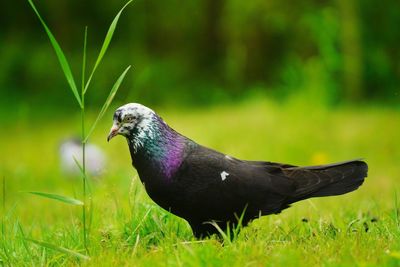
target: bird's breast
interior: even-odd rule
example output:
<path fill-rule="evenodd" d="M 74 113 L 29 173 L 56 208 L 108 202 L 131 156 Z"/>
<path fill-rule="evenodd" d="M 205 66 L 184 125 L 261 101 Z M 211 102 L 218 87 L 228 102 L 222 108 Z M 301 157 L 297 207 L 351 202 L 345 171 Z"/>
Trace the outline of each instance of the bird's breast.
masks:
<path fill-rule="evenodd" d="M 139 171 L 139 176 L 144 186 L 147 193 L 152 200 L 160 206 L 166 210 L 174 213 L 178 215 L 180 214 L 179 209 L 178 210 L 179 205 L 182 201 L 182 194 L 179 193 L 179 189 L 176 183 L 170 180 L 166 179 L 157 174 L 150 175 L 148 174 L 141 174 Z"/>

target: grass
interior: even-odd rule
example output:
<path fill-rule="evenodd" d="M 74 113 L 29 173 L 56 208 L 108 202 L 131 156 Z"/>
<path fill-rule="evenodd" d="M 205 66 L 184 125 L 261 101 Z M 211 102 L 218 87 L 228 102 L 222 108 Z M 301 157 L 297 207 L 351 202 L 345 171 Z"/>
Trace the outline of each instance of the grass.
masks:
<path fill-rule="evenodd" d="M 106 139 L 111 123 L 112 110 L 106 113 L 107 120 L 100 121 L 90 140 L 103 148 L 109 157 L 105 175 L 92 184 L 93 214 L 89 246 L 91 260 L 86 260 L 28 242 L 26 238 L 40 240 L 82 253 L 81 222 L 78 209 L 60 202 L 51 202 L 18 192 L 25 191 L 53 192 L 62 195 L 80 194 L 81 182 L 64 179 L 60 173 L 57 155 L 60 139 L 79 133 L 78 114 L 53 117 L 36 117 L 33 110 L 29 119 L 7 124 L 7 131 L 0 131 L 0 138 L 3 142 L 0 148 L 1 175 L 6 178 L 5 210 L 2 215 L 3 233 L 0 242 L 0 260 L 4 266 L 47 265 L 120 266 L 313 266 L 398 266 L 400 262 L 400 229 L 396 187 L 400 177 L 399 165 L 400 159 L 400 124 L 394 122 L 400 115 L 400 110 L 368 106 L 362 107 L 343 107 L 332 110 L 304 104 L 299 101 L 280 104 L 260 99 L 205 109 L 180 110 L 174 108 L 159 110 L 164 119 L 177 130 L 203 144 L 241 158 L 270 160 L 304 165 L 317 164 L 361 157 L 365 158 L 370 165 L 369 177 L 360 189 L 348 195 L 302 201 L 279 214 L 258 219 L 243 230 L 236 240 L 222 244 L 214 238 L 199 241 L 194 239 L 186 222 L 160 208 L 148 198 L 131 164 L 126 141 L 117 137 L 108 145 Z M 87 111 L 88 118 L 96 118 L 94 113 Z"/>

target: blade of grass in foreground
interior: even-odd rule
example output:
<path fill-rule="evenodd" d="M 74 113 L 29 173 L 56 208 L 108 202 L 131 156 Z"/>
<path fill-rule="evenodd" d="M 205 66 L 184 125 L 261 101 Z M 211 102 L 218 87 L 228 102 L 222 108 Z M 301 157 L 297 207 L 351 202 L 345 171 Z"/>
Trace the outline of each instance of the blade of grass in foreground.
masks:
<path fill-rule="evenodd" d="M 25 240 L 29 241 L 36 244 L 49 249 L 53 250 L 69 255 L 82 259 L 86 260 L 90 260 L 90 257 L 82 254 L 78 252 L 62 247 L 56 246 L 52 244 L 45 242 L 27 238 Z"/>
<path fill-rule="evenodd" d="M 85 82 L 86 66 L 86 62 L 87 54 L 86 56 L 87 48 L 87 32 L 88 28 L 86 25 L 84 33 L 84 35 L 83 54 L 82 59 L 82 65 L 81 82 L 81 92 L 82 100 L 84 100 L 84 94 Z M 82 104 L 84 105 L 84 101 L 81 102 L 83 102 Z"/>
<path fill-rule="evenodd" d="M 5 234 L 5 222 L 6 204 L 6 180 L 5 176 L 3 176 L 2 183 L 2 210 L 1 223 L 1 227 L 2 235 L 4 238 Z"/>
<path fill-rule="evenodd" d="M 83 167 L 75 156 L 72 156 L 73 159 L 75 163 L 79 169 L 81 173 L 85 175 L 83 169 Z"/>
<path fill-rule="evenodd" d="M 22 241 L 23 246 L 25 249 L 31 260 L 32 259 L 33 259 L 31 251 L 30 251 L 26 241 L 27 241 L 25 235 L 25 234 L 21 225 L 19 221 L 17 221 L 17 223 L 18 229 L 22 238 L 23 243 Z"/>
<path fill-rule="evenodd" d="M 395 222 L 397 227 L 399 228 L 400 226 L 400 222 L 399 218 L 400 218 L 399 214 L 398 199 L 397 195 L 397 191 L 395 189 L 394 194 L 394 207 L 395 205 L 394 214 L 395 212 L 394 216 Z"/>
<path fill-rule="evenodd" d="M 218 232 L 222 237 L 224 241 L 224 245 L 226 243 L 230 244 L 231 242 L 230 236 L 229 234 L 230 232 L 229 225 L 227 225 L 227 230 L 225 233 L 222 229 L 215 221 L 212 221 L 208 222 L 204 222 L 210 224 L 214 227 L 215 227 Z"/>
<path fill-rule="evenodd" d="M 29 3 L 39 19 L 45 29 L 46 32 L 55 51 L 65 76 L 75 97 L 77 100 L 80 107 L 82 108 L 82 104 L 72 73 L 68 62 L 60 46 L 48 27 L 42 18 L 32 1 L 33 0 L 28 0 Z"/>
<path fill-rule="evenodd" d="M 127 72 L 130 68 L 132 66 L 128 66 L 125 70 L 120 76 L 115 83 L 112 88 L 109 95 L 106 100 L 104 104 L 95 121 L 89 131 L 85 139 L 84 138 L 84 143 L 86 143 L 88 139 L 94 130 L 99 121 L 104 115 L 112 101 L 124 78 Z"/>
<path fill-rule="evenodd" d="M 102 46 L 92 71 L 85 86 L 83 93 L 85 94 L 92 79 L 93 75 L 101 61 L 108 48 L 117 25 L 119 18 L 123 11 L 132 1 L 133 0 L 130 0 L 125 4 L 117 14 L 111 24 L 109 28 Z"/>
<path fill-rule="evenodd" d="M 69 197 L 64 196 L 55 194 L 41 192 L 29 191 L 26 193 L 28 193 L 51 199 L 59 201 L 65 203 L 73 205 L 82 206 L 85 204 L 81 201 L 80 200 Z"/>
<path fill-rule="evenodd" d="M 81 174 L 82 174 L 87 181 L 89 181 L 86 172 L 83 171 L 83 167 L 76 158 L 77 157 L 72 156 L 74 157 L 72 157 L 75 163 L 79 169 Z M 91 187 L 90 183 L 87 183 L 90 194 L 91 192 Z"/>

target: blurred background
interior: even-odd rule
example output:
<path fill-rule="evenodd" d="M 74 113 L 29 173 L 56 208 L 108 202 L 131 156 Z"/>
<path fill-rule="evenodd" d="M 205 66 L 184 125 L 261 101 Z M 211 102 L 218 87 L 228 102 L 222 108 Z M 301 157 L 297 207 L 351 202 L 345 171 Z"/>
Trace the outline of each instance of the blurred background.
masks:
<path fill-rule="evenodd" d="M 400 98 L 399 90 L 400 82 L 400 30 L 400 2 L 396 0 L 386 0 L 382 2 L 371 0 L 332 0 L 326 1 L 310 0 L 287 3 L 275 0 L 265 1 L 213 0 L 171 1 L 137 0 L 130 5 L 122 16 L 110 48 L 94 79 L 93 87 L 88 96 L 88 105 L 101 105 L 115 79 L 128 64 L 133 66 L 117 97 L 119 102 L 136 101 L 155 106 L 181 105 L 185 106 L 219 104 L 223 102 L 234 102 L 250 97 L 264 96 L 281 101 L 294 96 L 302 96 L 311 101 L 333 106 L 342 103 L 381 103 L 398 106 Z M 70 109 L 75 107 L 74 101 L 45 32 L 26 1 L 19 1 L 11 3 L 2 3 L 0 43 L 0 103 L 2 108 L 21 116 L 41 104 L 42 110 L 53 107 Z M 44 0 L 36 1 L 37 6 L 64 50 L 77 77 L 80 72 L 84 26 L 88 26 L 89 69 L 94 62 L 110 22 L 125 1 L 111 1 Z"/>

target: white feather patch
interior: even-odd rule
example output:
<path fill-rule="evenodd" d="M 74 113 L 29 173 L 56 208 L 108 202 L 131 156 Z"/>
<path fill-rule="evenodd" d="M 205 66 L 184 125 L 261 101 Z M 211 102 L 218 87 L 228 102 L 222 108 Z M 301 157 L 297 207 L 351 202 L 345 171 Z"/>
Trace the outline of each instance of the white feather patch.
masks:
<path fill-rule="evenodd" d="M 221 175 L 220 173 L 222 181 L 224 181 L 227 177 L 228 175 L 229 177 L 229 173 L 226 172 L 226 171 L 222 171 L 224 172 L 221 172 Z"/>
<path fill-rule="evenodd" d="M 233 158 L 231 156 L 227 155 L 225 155 L 225 158 L 229 160 L 233 160 Z"/>

